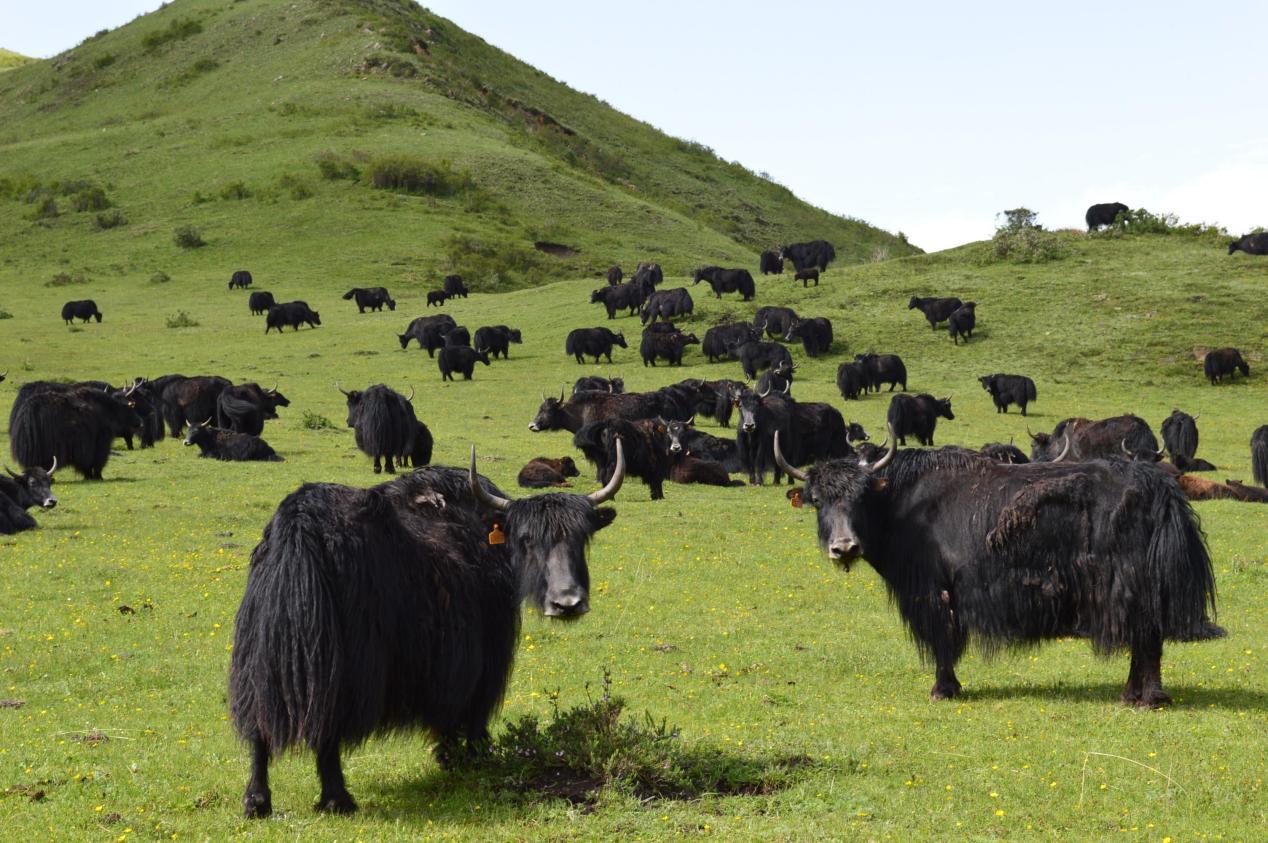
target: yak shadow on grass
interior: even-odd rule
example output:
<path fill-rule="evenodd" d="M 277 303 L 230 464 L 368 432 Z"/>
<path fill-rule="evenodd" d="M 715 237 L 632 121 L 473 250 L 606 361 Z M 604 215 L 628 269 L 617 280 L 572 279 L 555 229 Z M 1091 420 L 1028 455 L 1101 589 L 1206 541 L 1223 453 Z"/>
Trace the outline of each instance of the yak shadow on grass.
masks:
<path fill-rule="evenodd" d="M 1033 699 L 1051 702 L 1093 703 L 1118 702 L 1126 679 L 1126 663 L 1124 660 L 1124 683 L 1099 682 L 1083 684 L 1052 683 L 1036 685 L 967 685 L 956 701 L 965 703 Z M 1260 691 L 1225 687 L 1196 687 L 1180 684 L 1167 684 L 1164 668 L 1164 689 L 1174 699 L 1170 709 L 1208 709 L 1212 707 L 1231 710 L 1268 710 L 1268 694 Z"/>

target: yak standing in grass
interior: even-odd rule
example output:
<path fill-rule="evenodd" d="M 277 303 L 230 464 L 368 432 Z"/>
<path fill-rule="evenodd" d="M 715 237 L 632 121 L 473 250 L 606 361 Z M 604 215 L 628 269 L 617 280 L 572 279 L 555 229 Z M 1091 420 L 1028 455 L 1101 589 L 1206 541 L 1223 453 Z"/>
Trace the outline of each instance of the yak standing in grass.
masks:
<path fill-rule="evenodd" d="M 702 344 L 702 351 L 710 363 L 729 357 L 728 344 L 741 344 L 747 341 L 756 341 L 761 339 L 761 333 L 748 322 L 727 322 L 711 327 L 706 331 Z"/>
<path fill-rule="evenodd" d="M 831 559 L 846 569 L 861 555 L 879 573 L 920 652 L 935 662 L 934 700 L 951 699 L 962 691 L 954 668 L 972 638 L 987 652 L 1071 636 L 1088 638 L 1099 655 L 1130 650 L 1131 662 L 1122 702 L 1141 707 L 1159 707 L 1171 701 L 1162 686 L 1160 665 L 1164 640 L 1194 641 L 1224 634 L 1213 623 L 1215 592 L 1212 566 L 1195 513 L 1173 480 L 1155 464 L 1120 461 L 1012 466 L 954 449 L 896 452 L 892 432 L 890 450 L 872 465 L 852 458 L 820 463 L 805 473 L 785 463 L 777 441 L 776 457 L 782 468 L 806 483 L 800 497 L 816 508 L 819 540 Z"/>
<path fill-rule="evenodd" d="M 800 280 L 803 284 L 803 290 L 809 286 L 809 281 L 813 281 L 815 287 L 819 286 L 820 276 L 820 270 L 814 267 L 798 270 L 795 274 L 794 281 Z"/>
<path fill-rule="evenodd" d="M 720 299 L 724 293 L 739 292 L 744 301 L 751 301 L 755 295 L 755 283 L 749 271 L 741 268 L 727 269 L 715 266 L 709 266 L 696 269 L 693 274 L 693 286 L 703 280 L 707 281 L 716 297 Z"/>
<path fill-rule="evenodd" d="M 95 388 L 36 382 L 22 386 L 12 407 L 9 422 L 11 456 L 25 468 L 38 467 L 69 466 L 86 479 L 99 480 L 109 459 L 113 440 L 128 433 L 138 434 L 145 424 L 123 396 Z"/>
<path fill-rule="evenodd" d="M 251 286 L 254 281 L 250 272 L 245 270 L 237 270 L 232 273 L 231 278 L 228 284 L 228 289 L 231 290 L 237 288 L 245 290 Z"/>
<path fill-rule="evenodd" d="M 266 334 L 271 330 L 276 329 L 280 335 L 284 326 L 291 326 L 294 331 L 298 331 L 301 324 L 307 324 L 311 329 L 321 325 L 319 313 L 311 309 L 305 301 L 296 301 L 278 304 L 269 309 L 266 315 Z"/>
<path fill-rule="evenodd" d="M 780 306 L 763 306 L 756 311 L 753 322 L 753 327 L 760 333 L 764 331 L 770 339 L 781 339 L 787 332 L 790 326 L 799 320 L 798 314 L 791 308 Z"/>
<path fill-rule="evenodd" d="M 461 275 L 452 274 L 444 277 L 442 290 L 446 297 L 451 298 L 468 298 L 470 290 L 466 287 Z"/>
<path fill-rule="evenodd" d="M 896 386 L 901 386 L 904 393 L 907 389 L 907 371 L 903 360 L 898 355 L 869 352 L 855 356 L 855 362 L 862 366 L 867 380 L 867 391 L 879 392 L 882 385 L 888 383 L 890 387 L 888 391 L 893 392 Z"/>
<path fill-rule="evenodd" d="M 595 364 L 598 364 L 600 356 L 606 356 L 608 362 L 612 363 L 612 350 L 614 346 L 629 348 L 622 332 L 614 332 L 602 327 L 573 329 L 566 337 L 565 349 L 567 354 L 573 356 L 578 364 L 584 364 L 584 357 L 593 355 Z"/>
<path fill-rule="evenodd" d="M 1228 243 L 1228 254 L 1231 255 L 1238 250 L 1250 255 L 1268 255 L 1268 233 L 1257 233 L 1245 235 Z"/>
<path fill-rule="evenodd" d="M 454 372 L 460 373 L 464 380 L 472 380 L 475 364 L 479 362 L 486 366 L 490 366 L 490 359 L 488 354 L 464 345 L 447 345 L 441 349 L 437 358 L 438 368 L 442 376 L 442 381 L 454 381 Z"/>
<path fill-rule="evenodd" d="M 1171 456 L 1173 464 L 1179 466 L 1178 459 L 1191 461 L 1195 458 L 1199 440 L 1199 433 L 1195 422 L 1197 418 L 1174 408 L 1171 413 L 1162 423 L 1160 429 L 1165 448 Z"/>
<path fill-rule="evenodd" d="M 455 320 L 447 314 L 432 316 L 421 316 L 412 320 L 403 334 L 397 335 L 402 349 L 407 349 L 411 340 L 417 340 L 421 349 L 427 350 L 429 357 L 433 357 L 436 350 L 444 347 L 446 334 L 457 326 Z"/>
<path fill-rule="evenodd" d="M 255 435 L 237 432 L 211 426 L 211 418 L 202 423 L 190 422 L 183 444 L 187 446 L 197 445 L 200 450 L 199 456 L 203 458 L 212 458 L 224 461 L 264 461 L 279 462 L 284 461 L 267 442 Z"/>
<path fill-rule="evenodd" d="M 252 315 L 264 315 L 272 307 L 277 304 L 272 293 L 268 291 L 253 291 L 249 297 L 249 309 Z"/>
<path fill-rule="evenodd" d="M 627 310 L 629 315 L 633 316 L 642 306 L 648 296 L 646 285 L 630 283 L 604 287 L 591 291 L 590 304 L 599 303 L 603 304 L 609 319 L 615 319 L 618 311 Z"/>
<path fill-rule="evenodd" d="M 217 398 L 216 421 L 220 428 L 257 437 L 262 433 L 265 421 L 278 418 L 277 408 L 290 406 L 290 401 L 275 388 L 264 390 L 257 383 L 252 382 L 225 387 Z"/>
<path fill-rule="evenodd" d="M 1268 424 L 1260 427 L 1253 432 L 1250 443 L 1252 468 L 1254 481 L 1268 489 Z"/>
<path fill-rule="evenodd" d="M 669 320 L 684 316 L 688 316 L 693 313 L 694 305 L 691 295 L 686 288 L 675 288 L 673 289 L 656 291 L 648 297 L 640 313 L 640 319 L 642 324 L 654 323 L 659 319 Z"/>
<path fill-rule="evenodd" d="M 836 256 L 834 247 L 827 240 L 815 240 L 810 242 L 796 243 L 783 247 L 779 251 L 779 258 L 791 261 L 797 271 L 815 266 L 819 271 L 826 271 L 827 267 Z"/>
<path fill-rule="evenodd" d="M 619 265 L 611 265 L 606 272 L 606 280 L 609 286 L 615 286 L 621 283 L 624 273 Z"/>
<path fill-rule="evenodd" d="M 95 318 L 97 323 L 102 323 L 102 314 L 93 300 L 73 300 L 65 303 L 61 311 L 61 317 L 67 325 L 71 325 L 74 319 L 80 319 L 84 324 Z"/>
<path fill-rule="evenodd" d="M 5 467 L 8 476 L 0 476 L 0 535 L 9 535 L 36 528 L 38 524 L 26 510 L 38 506 L 46 510 L 54 508 L 58 502 L 51 490 L 56 464 L 55 458 L 48 472 L 39 466 L 28 467 L 21 475 Z"/>
<path fill-rule="evenodd" d="M 188 419 L 216 416 L 220 394 L 232 385 L 228 379 L 218 376 L 196 376 L 190 377 L 174 374 L 162 376 L 151 381 L 150 385 L 158 399 L 161 413 L 172 437 L 180 436 L 186 425 Z"/>
<path fill-rule="evenodd" d="M 783 339 L 790 342 L 796 339 L 801 339 L 804 350 L 808 357 L 814 358 L 829 351 L 833 341 L 833 330 L 831 321 L 824 317 L 813 317 L 804 319 L 796 319 L 789 325 Z"/>
<path fill-rule="evenodd" d="M 522 333 L 519 329 L 512 329 L 505 325 L 483 326 L 477 329 L 474 335 L 473 343 L 476 350 L 488 353 L 492 359 L 497 359 L 499 354 L 503 360 L 509 358 L 509 344 L 523 344 Z"/>
<path fill-rule="evenodd" d="M 374 461 L 373 470 L 376 475 L 385 469 L 389 473 L 394 473 L 393 459 L 400 461 L 414 454 L 416 447 L 415 439 L 420 427 L 412 405 L 413 390 L 408 398 L 380 383 L 363 390 L 344 391 L 336 382 L 336 388 L 345 395 L 348 409 L 347 426 L 354 429 L 357 447 Z"/>
<path fill-rule="evenodd" d="M 975 302 L 965 302 L 948 317 L 948 332 L 955 345 L 962 339 L 967 343 L 968 339 L 972 337 L 972 333 L 976 325 Z"/>
<path fill-rule="evenodd" d="M 898 445 L 905 445 L 907 436 L 914 436 L 921 445 L 934 446 L 934 434 L 938 418 L 954 420 L 950 396 L 940 399 L 928 394 L 909 395 L 901 393 L 893 396 L 887 414 L 887 423 Z"/>
<path fill-rule="evenodd" d="M 838 367 L 836 378 L 836 383 L 844 400 L 858 400 L 861 396 L 869 391 L 869 380 L 867 372 L 862 363 L 856 361 L 841 363 Z"/>
<path fill-rule="evenodd" d="M 774 274 L 782 274 L 784 270 L 784 261 L 779 255 L 777 251 L 770 250 L 766 250 L 760 253 L 759 262 L 759 270 L 763 275 Z"/>
<path fill-rule="evenodd" d="M 390 311 L 395 311 L 396 303 L 390 296 L 386 288 L 380 286 L 369 288 L 352 288 L 341 297 L 345 300 L 355 300 L 359 313 L 364 313 L 367 308 L 379 313 L 385 304 Z"/>
<path fill-rule="evenodd" d="M 1007 413 L 1010 404 L 1018 404 L 1022 416 L 1026 416 L 1028 404 L 1037 400 L 1037 391 L 1033 380 L 1027 376 L 997 373 L 977 378 L 984 389 L 989 393 L 998 413 Z"/>
<path fill-rule="evenodd" d="M 616 518 L 615 509 L 599 506 L 617 493 L 625 474 L 619 450 L 611 482 L 589 495 L 550 493 L 513 501 L 477 472 L 474 447 L 468 471 L 432 466 L 368 489 L 329 484 L 305 484 L 282 501 L 253 552 L 244 596 L 236 617 L 229 680 L 229 709 L 238 734 L 250 746 L 252 765 L 242 804 L 247 818 L 266 817 L 273 810 L 267 772 L 271 758 L 294 746 L 307 746 L 316 755 L 321 791 L 316 807 L 322 812 L 351 813 L 358 807 L 345 785 L 340 751 L 378 733 L 423 728 L 437 738 L 437 757 L 444 763 L 489 741 L 488 724 L 505 693 L 519 635 L 521 603 L 529 599 L 548 617 L 576 620 L 589 610 L 588 541 Z"/>
<path fill-rule="evenodd" d="M 1222 348 L 1209 351 L 1204 357 L 1204 372 L 1213 387 L 1227 377 L 1234 380 L 1238 371 L 1245 377 L 1249 377 L 1250 368 L 1237 348 Z"/>
<path fill-rule="evenodd" d="M 664 483 L 669 479 L 671 464 L 664 421 L 651 418 L 637 420 L 613 419 L 585 425 L 574 434 L 573 444 L 597 470 L 597 480 L 605 484 L 613 475 L 623 452 L 626 476 L 640 478 L 649 489 L 651 500 L 662 500 Z"/>
<path fill-rule="evenodd" d="M 908 309 L 919 309 L 924 315 L 932 330 L 936 330 L 939 323 L 948 320 L 952 314 L 962 306 L 963 302 L 958 297 L 918 297 L 913 295 L 909 300 Z"/>
<path fill-rule="evenodd" d="M 1113 225 L 1120 214 L 1128 215 L 1131 209 L 1125 204 L 1117 202 L 1095 204 L 1086 209 L 1085 220 L 1089 232 L 1097 231 L 1100 227 Z"/>

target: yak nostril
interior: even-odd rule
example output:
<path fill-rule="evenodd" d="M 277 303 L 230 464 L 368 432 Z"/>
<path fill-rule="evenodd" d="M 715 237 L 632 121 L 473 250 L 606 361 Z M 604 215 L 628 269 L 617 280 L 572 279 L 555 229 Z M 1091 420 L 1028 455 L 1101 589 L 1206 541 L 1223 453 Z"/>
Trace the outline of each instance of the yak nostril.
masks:
<path fill-rule="evenodd" d="M 57 498 L 49 498 L 42 503 L 42 507 L 46 509 L 50 509 L 56 507 L 57 503 Z"/>

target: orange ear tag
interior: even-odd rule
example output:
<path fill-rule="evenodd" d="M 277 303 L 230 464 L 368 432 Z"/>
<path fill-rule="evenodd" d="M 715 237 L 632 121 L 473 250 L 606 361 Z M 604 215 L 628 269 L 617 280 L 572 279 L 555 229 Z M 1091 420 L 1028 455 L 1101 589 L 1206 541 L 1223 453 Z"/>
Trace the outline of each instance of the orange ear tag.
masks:
<path fill-rule="evenodd" d="M 500 545 L 504 544 L 506 540 L 499 523 L 495 523 L 492 530 L 488 535 L 488 543 L 491 545 Z"/>
<path fill-rule="evenodd" d="M 804 505 L 801 490 L 791 490 L 788 494 L 791 506 L 795 508 L 802 508 Z"/>

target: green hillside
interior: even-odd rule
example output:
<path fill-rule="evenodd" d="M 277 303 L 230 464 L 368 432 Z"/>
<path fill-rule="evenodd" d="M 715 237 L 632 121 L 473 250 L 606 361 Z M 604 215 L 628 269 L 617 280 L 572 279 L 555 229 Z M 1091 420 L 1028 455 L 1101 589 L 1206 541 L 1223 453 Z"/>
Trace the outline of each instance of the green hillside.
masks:
<path fill-rule="evenodd" d="M 0 272 L 26 275 L 60 263 L 127 276 L 245 267 L 302 276 L 326 272 L 350 283 L 430 284 L 438 271 L 460 271 L 483 290 L 596 274 L 610 264 L 655 260 L 677 274 L 703 262 L 756 265 L 756 252 L 783 242 L 824 237 L 836 245 L 841 264 L 914 253 L 906 242 L 861 222 L 833 216 L 698 145 L 677 140 L 563 85 L 405 0 L 243 0 L 179 0 L 51 59 L 4 75 L 0 89 Z M 184 224 L 199 228 L 208 247 L 184 254 L 173 245 L 173 229 Z M 571 247 L 565 258 L 533 249 L 539 240 Z"/>
<path fill-rule="evenodd" d="M 34 59 L 0 47 L 0 72 L 4 72 L 35 61 Z"/>

